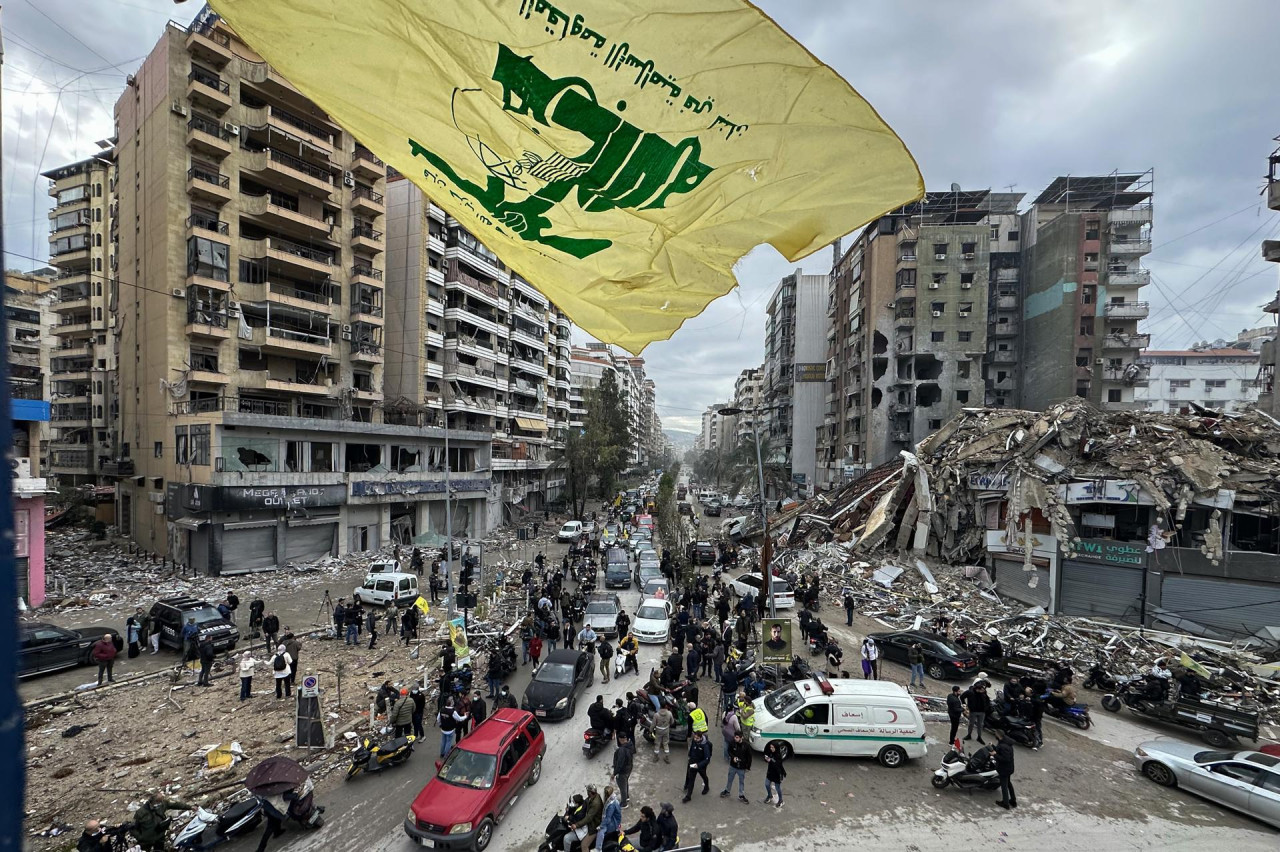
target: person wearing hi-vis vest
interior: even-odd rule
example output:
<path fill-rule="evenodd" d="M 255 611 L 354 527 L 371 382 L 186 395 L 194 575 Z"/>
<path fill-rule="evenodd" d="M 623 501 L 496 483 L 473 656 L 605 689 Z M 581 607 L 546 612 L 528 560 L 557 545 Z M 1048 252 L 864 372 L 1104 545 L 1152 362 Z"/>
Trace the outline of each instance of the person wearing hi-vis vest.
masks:
<path fill-rule="evenodd" d="M 705 734 L 709 728 L 705 712 L 693 701 L 689 701 L 686 705 L 690 739 L 692 738 L 692 734 L 700 732 Z"/>

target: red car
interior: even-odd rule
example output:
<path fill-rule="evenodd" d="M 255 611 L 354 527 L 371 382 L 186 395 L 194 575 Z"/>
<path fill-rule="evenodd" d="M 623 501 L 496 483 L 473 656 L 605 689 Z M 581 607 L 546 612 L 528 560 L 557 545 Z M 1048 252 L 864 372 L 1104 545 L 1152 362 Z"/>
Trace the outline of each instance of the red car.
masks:
<path fill-rule="evenodd" d="M 414 800 L 404 824 L 405 831 L 418 845 L 444 849 L 484 851 L 490 843 L 496 823 L 504 818 L 524 788 L 537 783 L 540 778 L 546 745 L 541 726 L 530 712 L 506 708 L 498 711 L 457 744 L 432 778 Z"/>
<path fill-rule="evenodd" d="M 642 527 L 649 530 L 651 533 L 654 529 L 655 521 L 651 514 L 637 514 L 634 519 L 636 527 Z"/>

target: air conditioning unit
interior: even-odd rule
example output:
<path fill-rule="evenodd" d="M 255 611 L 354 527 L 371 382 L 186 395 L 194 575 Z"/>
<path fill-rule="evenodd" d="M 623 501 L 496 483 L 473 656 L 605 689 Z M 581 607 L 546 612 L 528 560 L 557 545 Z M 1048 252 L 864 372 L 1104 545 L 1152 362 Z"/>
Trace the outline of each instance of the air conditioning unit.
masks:
<path fill-rule="evenodd" d="M 352 326 L 348 324 L 343 324 L 341 330 L 348 333 L 352 331 Z"/>
<path fill-rule="evenodd" d="M 355 187 L 355 182 L 353 174 L 349 171 L 345 171 L 343 175 L 343 182 L 345 186 L 351 187 Z"/>
<path fill-rule="evenodd" d="M 960 311 L 959 314 L 960 317 L 966 317 L 970 316 L 970 312 L 968 311 Z"/>
<path fill-rule="evenodd" d="M 932 290 L 936 290 L 940 288 L 940 284 L 937 282 L 931 282 L 928 288 Z"/>
<path fill-rule="evenodd" d="M 162 505 L 156 505 L 154 508 L 154 514 L 159 515 L 163 515 L 165 512 L 165 507 Z"/>
<path fill-rule="evenodd" d="M 240 126 L 229 122 L 224 122 L 223 127 L 224 132 L 232 136 L 239 136 Z"/>
<path fill-rule="evenodd" d="M 946 259 L 946 253 L 935 253 L 935 261 L 942 261 Z"/>
<path fill-rule="evenodd" d="M 185 117 L 187 114 L 187 107 L 180 101 L 173 101 L 170 108 L 173 113 Z"/>
<path fill-rule="evenodd" d="M 966 290 L 972 288 L 972 282 L 961 282 L 960 289 Z"/>
<path fill-rule="evenodd" d="M 220 456 L 214 458 L 214 464 L 215 472 L 225 472 L 225 459 Z"/>
<path fill-rule="evenodd" d="M 1098 365 L 1103 365 L 1104 363 L 1104 358 L 1099 357 L 1095 359 L 1095 364 Z"/>
<path fill-rule="evenodd" d="M 330 227 L 333 227 L 335 223 L 335 217 L 331 214 L 329 214 L 324 216 L 324 223 Z"/>
<path fill-rule="evenodd" d="M 180 288 L 173 288 L 171 291 L 171 295 L 177 298 L 185 298 L 185 291 Z"/>
<path fill-rule="evenodd" d="M 942 317 L 943 313 L 942 311 L 938 311 L 934 310 L 936 311 L 932 311 L 932 316 L 936 318 Z"/>
<path fill-rule="evenodd" d="M 229 307 L 227 311 L 228 317 L 234 319 L 240 317 L 240 311 L 238 307 Z"/>
<path fill-rule="evenodd" d="M 348 330 L 341 331 L 341 339 L 349 341 L 352 339 L 352 332 Z"/>

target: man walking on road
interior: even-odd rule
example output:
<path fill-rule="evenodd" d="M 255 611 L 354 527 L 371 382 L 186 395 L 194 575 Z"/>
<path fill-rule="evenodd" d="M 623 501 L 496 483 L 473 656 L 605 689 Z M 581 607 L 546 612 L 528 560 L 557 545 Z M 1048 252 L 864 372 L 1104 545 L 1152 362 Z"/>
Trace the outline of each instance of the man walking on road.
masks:
<path fill-rule="evenodd" d="M 997 804 L 1007 810 L 1017 807 L 1016 793 L 1011 782 L 1011 777 L 1014 772 L 1014 754 L 1013 741 L 1002 731 L 998 731 L 995 757 L 996 769 L 1000 782 L 1002 798 Z"/>
<path fill-rule="evenodd" d="M 108 634 L 104 634 L 101 639 L 94 643 L 91 650 L 91 656 L 98 668 L 97 686 L 102 686 L 104 673 L 108 682 L 113 682 L 113 666 L 117 653 L 112 636 Z"/>
<path fill-rule="evenodd" d="M 690 743 L 688 751 L 688 767 L 686 773 L 682 803 L 686 803 L 690 801 L 692 795 L 695 779 L 699 777 L 703 780 L 702 794 L 706 794 L 709 790 L 709 781 L 706 773 L 706 769 L 711 759 L 713 749 L 703 732 L 695 732 Z"/>
<path fill-rule="evenodd" d="M 366 616 L 366 628 L 370 636 L 368 650 L 374 650 L 378 636 L 377 627 L 378 629 L 378 615 L 371 607 Z"/>
<path fill-rule="evenodd" d="M 865 637 L 861 645 L 862 666 L 864 675 L 864 679 L 879 679 L 879 650 L 877 644 L 869 637 Z"/>
<path fill-rule="evenodd" d="M 965 741 L 970 740 L 976 727 L 978 735 L 977 742 L 986 744 L 982 737 L 985 721 L 985 717 L 989 709 L 990 702 L 983 685 L 979 684 L 972 687 L 962 696 L 969 712 L 969 723 Z"/>
<path fill-rule="evenodd" d="M 852 626 L 852 622 L 855 605 L 855 600 L 850 590 L 845 589 L 843 597 L 843 604 L 846 614 L 846 626 Z"/>
<path fill-rule="evenodd" d="M 655 738 L 654 747 L 654 762 L 658 759 L 659 751 L 661 751 L 664 762 L 669 763 L 669 746 L 670 730 L 674 720 L 673 714 L 669 708 L 664 705 L 654 714 L 652 723 Z"/>
<path fill-rule="evenodd" d="M 626 809 L 629 805 L 629 777 L 633 768 L 634 746 L 630 739 L 624 731 L 620 729 L 616 736 L 617 743 L 613 757 L 613 779 L 619 790 L 621 801 L 621 808 Z"/>
<path fill-rule="evenodd" d="M 731 795 L 731 789 L 734 777 L 738 778 L 739 800 L 745 804 L 750 804 L 745 792 L 745 784 L 746 772 L 751 769 L 752 755 L 750 746 L 743 738 L 743 734 L 740 729 L 734 733 L 733 741 L 729 748 L 729 768 L 727 777 L 726 786 L 719 796 L 724 799 Z"/>
<path fill-rule="evenodd" d="M 923 650 L 918 642 L 914 642 L 908 647 L 907 658 L 910 665 L 910 689 L 918 687 L 923 690 L 926 686 L 925 679 Z"/>

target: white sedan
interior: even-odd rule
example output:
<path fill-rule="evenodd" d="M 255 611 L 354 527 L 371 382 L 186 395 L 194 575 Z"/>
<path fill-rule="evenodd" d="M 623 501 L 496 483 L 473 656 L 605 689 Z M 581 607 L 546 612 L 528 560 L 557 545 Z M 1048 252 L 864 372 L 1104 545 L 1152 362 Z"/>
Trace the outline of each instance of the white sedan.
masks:
<path fill-rule="evenodd" d="M 1133 759 L 1141 773 L 1156 783 L 1168 787 L 1182 787 L 1190 792 L 1280 828 L 1280 758 L 1255 751 L 1226 751 L 1210 750 L 1198 745 L 1166 740 L 1144 742 L 1134 750 Z"/>
<path fill-rule="evenodd" d="M 749 593 L 759 599 L 763 589 L 763 581 L 760 573 L 748 572 L 730 580 L 730 584 L 741 598 Z M 773 584 L 774 600 L 775 609 L 784 609 L 795 608 L 795 597 L 788 583 L 784 580 L 774 578 Z"/>
<path fill-rule="evenodd" d="M 672 605 L 670 601 L 659 598 L 650 598 L 643 601 L 637 609 L 631 627 L 631 631 L 640 643 L 664 643 L 668 640 Z"/>

